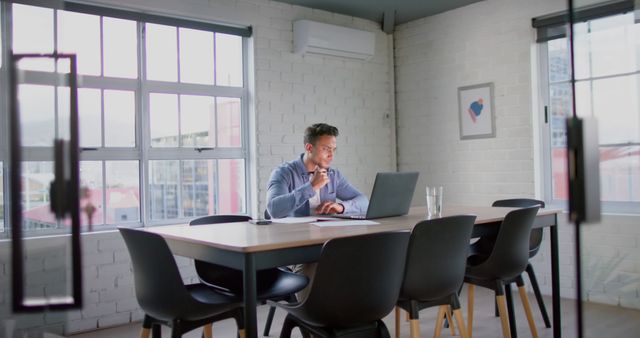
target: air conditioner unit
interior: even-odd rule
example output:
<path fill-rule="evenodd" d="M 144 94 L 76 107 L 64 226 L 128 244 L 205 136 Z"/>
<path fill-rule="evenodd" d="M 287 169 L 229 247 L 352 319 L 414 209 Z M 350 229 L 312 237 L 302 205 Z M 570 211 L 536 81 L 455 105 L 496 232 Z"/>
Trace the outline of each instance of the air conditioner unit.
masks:
<path fill-rule="evenodd" d="M 299 54 L 312 53 L 366 60 L 370 59 L 374 55 L 375 49 L 375 34 L 371 32 L 350 28 L 306 20 L 299 20 L 294 22 L 293 28 L 294 52 Z"/>

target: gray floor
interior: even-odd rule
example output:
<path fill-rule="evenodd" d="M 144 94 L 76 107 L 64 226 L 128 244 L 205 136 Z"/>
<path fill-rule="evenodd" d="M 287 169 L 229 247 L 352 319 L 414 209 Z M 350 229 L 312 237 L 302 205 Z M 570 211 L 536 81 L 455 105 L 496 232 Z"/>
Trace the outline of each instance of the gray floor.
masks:
<path fill-rule="evenodd" d="M 585 304 L 586 322 L 585 338 L 597 337 L 636 338 L 640 336 L 640 311 L 624 309 L 617 307 L 594 304 Z M 481 288 L 476 288 L 476 302 L 474 316 L 473 338 L 479 338 L 483 337 L 490 338 L 502 337 L 499 319 L 493 316 L 493 296 L 491 292 Z M 75 335 L 70 337 L 79 338 L 139 337 L 140 323 L 133 324 Z M 568 300 L 563 300 L 562 307 L 562 330 L 564 338 L 572 338 L 577 337 L 575 326 L 575 302 Z M 436 309 L 426 309 L 421 312 L 421 337 L 432 337 L 436 313 Z M 532 337 L 530 332 L 516 292 L 514 293 L 515 307 L 519 337 Z M 231 319 L 214 324 L 214 337 L 235 337 L 236 325 Z M 533 296 L 530 296 L 540 338 L 551 338 L 553 334 L 551 329 L 545 328 Z M 278 337 L 285 313 L 281 310 L 277 310 L 270 337 Z M 259 329 L 261 334 L 269 307 L 261 306 L 258 310 Z M 394 325 L 394 317 L 390 315 L 384 319 L 393 337 Z M 409 338 L 409 324 L 403 321 L 401 330 L 403 338 Z M 201 338 L 201 330 L 195 330 L 183 336 L 189 338 Z M 462 299 L 464 320 L 467 321 L 466 308 L 466 297 L 463 291 Z M 551 299 L 546 297 L 547 309 L 551 312 Z M 163 337 L 169 337 L 170 333 L 167 328 L 163 328 Z M 451 337 L 450 331 L 443 331 L 442 337 Z M 296 330 L 293 337 L 301 337 Z"/>

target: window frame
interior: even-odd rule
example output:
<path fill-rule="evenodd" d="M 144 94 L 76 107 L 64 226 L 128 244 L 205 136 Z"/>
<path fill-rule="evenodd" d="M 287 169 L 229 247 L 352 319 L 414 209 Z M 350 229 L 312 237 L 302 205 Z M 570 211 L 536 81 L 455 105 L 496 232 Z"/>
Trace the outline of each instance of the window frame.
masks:
<path fill-rule="evenodd" d="M 564 210 L 568 210 L 568 200 L 555 199 L 553 195 L 553 188 L 551 142 L 551 112 L 547 110 L 550 109 L 550 90 L 549 67 L 548 58 L 549 54 L 548 45 L 550 41 L 561 39 L 568 39 L 563 35 L 559 35 L 543 41 L 538 41 L 539 87 L 539 96 L 543 102 L 539 116 L 539 122 L 541 127 L 542 163 L 543 180 L 542 185 L 542 190 L 545 201 L 550 207 L 561 208 Z M 640 202 L 626 201 L 601 201 L 602 212 L 610 214 L 626 214 L 635 215 L 640 214 Z M 605 78 L 618 78 L 634 74 L 640 77 L 640 68 L 633 73 L 617 73 L 613 75 L 601 76 L 595 76 L 591 75 L 586 78 L 575 79 L 575 83 L 586 82 L 591 82 Z M 625 7 L 618 12 L 607 12 L 606 16 L 599 15 L 584 21 L 589 21 L 599 19 L 610 16 L 619 15 L 627 13 Z M 560 84 L 564 83 L 571 84 L 571 79 L 554 82 L 552 84 Z M 612 145 L 599 143 L 598 149 Z M 640 143 L 634 142 L 627 144 L 633 146 L 638 146 Z M 589 113 L 593 117 L 593 107 Z"/>
<path fill-rule="evenodd" d="M 253 201 L 251 188 L 254 184 L 251 169 L 253 165 L 250 153 L 251 146 L 249 132 L 249 64 L 248 52 L 251 27 L 236 27 L 188 19 L 127 11 L 118 9 L 66 2 L 57 7 L 45 2 L 34 1 L 3 1 L 1 5 L 2 39 L 2 49 L 3 63 L 0 72 L 1 85 L 8 83 L 8 74 L 5 65 L 11 44 L 12 28 L 10 24 L 11 6 L 15 3 L 54 9 L 54 20 L 52 29 L 54 34 L 54 44 L 57 44 L 57 10 L 96 15 L 100 18 L 100 30 L 106 17 L 134 20 L 136 24 L 137 77 L 132 79 L 108 77 L 103 75 L 105 61 L 104 56 L 100 58 L 101 75 L 79 75 L 82 79 L 80 88 L 89 88 L 103 90 L 125 90 L 134 92 L 135 117 L 134 119 L 135 147 L 105 147 L 105 137 L 104 102 L 101 103 L 101 145 L 97 147 L 88 147 L 80 149 L 80 161 L 98 161 L 102 168 L 102 181 L 103 219 L 95 222 L 93 231 L 111 230 L 118 226 L 150 226 L 183 223 L 189 218 L 184 216 L 170 219 L 152 220 L 150 212 L 151 206 L 149 176 L 149 161 L 161 160 L 211 160 L 217 164 L 218 160 L 237 159 L 244 160 L 244 214 L 251 214 Z M 145 23 L 157 23 L 176 27 L 176 32 L 181 28 L 205 30 L 213 33 L 214 45 L 216 33 L 233 35 L 241 37 L 242 77 L 242 87 L 221 86 L 216 83 L 214 78 L 214 84 L 196 84 L 177 82 L 154 81 L 146 79 L 146 44 Z M 181 95 L 206 95 L 214 98 L 223 97 L 236 98 L 240 100 L 240 122 L 241 144 L 238 148 L 225 148 L 213 147 L 205 151 L 192 147 L 152 147 L 150 136 L 150 117 L 149 96 L 151 92 Z M 138 161 L 139 203 L 139 221 L 106 223 L 106 161 L 133 160 Z M 23 161 L 51 161 L 51 147 L 25 147 L 23 154 Z M 7 183 L 8 170 L 7 166 L 8 146 L 7 136 L 2 136 L 0 140 L 0 161 L 5 168 L 4 172 L 5 201 L 9 201 Z M 3 135 L 7 135 L 8 110 L 6 91 L 0 91 L 0 98 L 4 112 L 0 112 L 0 119 Z M 51 73 L 35 71 L 26 71 L 27 77 L 36 82 L 44 82 Z M 26 231 L 26 236 L 39 236 L 61 233 L 57 230 Z M 9 223 L 8 216 L 5 211 L 5 231 L 0 230 L 0 238 L 6 237 Z M 180 63 L 180 46 L 178 40 L 177 53 L 178 68 Z M 182 185 L 181 173 L 179 169 L 178 185 Z M 219 207 L 215 199 L 209 203 L 214 203 L 214 209 Z M 183 210 L 182 201 L 178 199 L 179 209 Z M 212 188 L 217 190 L 219 186 L 215 182 Z M 218 180 L 217 169 L 213 182 Z M 101 47 L 104 38 L 101 33 Z M 103 102 L 105 94 L 101 94 Z"/>

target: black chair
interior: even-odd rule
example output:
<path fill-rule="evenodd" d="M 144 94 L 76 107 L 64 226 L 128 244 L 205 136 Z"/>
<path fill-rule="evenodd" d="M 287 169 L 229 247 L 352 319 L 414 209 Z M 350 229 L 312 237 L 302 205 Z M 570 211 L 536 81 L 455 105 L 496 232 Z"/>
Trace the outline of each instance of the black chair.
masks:
<path fill-rule="evenodd" d="M 468 253 L 470 240 L 476 216 L 472 215 L 459 215 L 430 220 L 422 221 L 413 228 L 409 242 L 403 282 L 396 308 L 396 338 L 400 337 L 400 307 L 409 313 L 411 329 L 411 338 L 419 338 L 419 311 L 429 307 L 440 306 L 434 337 L 440 337 L 442 325 L 447 308 L 451 307 L 461 333 L 461 338 L 466 338 L 467 334 L 461 312 L 458 292 L 464 281 L 466 261 Z"/>
<path fill-rule="evenodd" d="M 551 324 L 533 267 L 529 262 L 525 270 L 528 276 L 546 328 L 550 328 Z M 496 200 L 491 206 L 498 207 L 515 207 L 520 208 L 538 205 L 542 208 L 546 207 L 544 201 L 534 199 L 520 198 L 515 199 Z M 471 250 L 472 254 L 480 256 L 489 256 L 495 242 L 495 236 L 487 236 L 479 239 L 476 243 L 472 244 Z M 533 228 L 531 232 L 529 244 L 529 258 L 534 257 L 539 251 L 543 238 L 543 228 Z M 513 313 L 513 303 L 511 300 L 511 295 L 507 294 L 507 306 L 510 317 L 510 322 L 512 329 L 516 325 Z M 498 316 L 497 305 L 496 307 L 496 316 Z"/>
<path fill-rule="evenodd" d="M 147 231 L 124 228 L 119 228 L 130 254 L 133 267 L 136 297 L 140 306 L 145 313 L 141 337 L 148 337 L 151 329 L 153 329 L 153 337 L 160 337 L 160 324 L 167 325 L 172 328 L 172 338 L 180 337 L 185 333 L 205 325 L 203 336 L 211 338 L 211 323 L 228 318 L 234 318 L 237 322 L 240 337 L 245 337 L 242 308 L 242 304 L 234 298 L 218 293 L 211 288 L 201 283 L 188 285 L 184 285 L 173 256 L 167 244 L 161 236 Z"/>
<path fill-rule="evenodd" d="M 495 291 L 504 338 L 510 338 L 511 336 L 506 306 L 505 293 L 510 294 L 510 284 L 514 282 L 517 284 L 530 329 L 534 338 L 538 337 L 522 276 L 529 259 L 529 240 L 531 229 L 539 207 L 535 206 L 515 210 L 508 213 L 501 224 L 493 249 L 488 257 L 473 255 L 468 258 L 464 282 L 469 284 L 468 295 L 468 315 L 469 337 L 472 337 L 474 292 L 474 285 L 481 286 Z"/>
<path fill-rule="evenodd" d="M 295 293 L 305 288 L 309 282 L 306 276 L 294 273 L 289 271 L 284 268 L 273 268 L 271 269 L 259 270 L 256 275 L 257 295 L 257 300 L 261 302 L 267 302 L 265 300 L 296 302 Z M 224 266 L 195 260 L 195 268 L 200 279 L 204 283 L 215 288 L 220 292 L 224 294 L 242 299 L 243 295 L 243 276 L 242 271 Z M 243 215 L 209 215 L 192 220 L 189 224 L 194 225 L 240 222 L 245 222 L 251 220 L 251 217 Z M 275 307 L 271 305 L 263 334 L 268 337 L 275 311 Z"/>
<path fill-rule="evenodd" d="M 284 322 L 280 337 L 289 338 L 294 328 L 299 327 L 305 338 L 311 335 L 315 337 L 370 338 L 390 338 L 387 328 L 381 319 L 393 310 L 399 293 L 403 276 L 409 232 L 387 232 L 333 239 L 324 244 L 307 297 L 298 304 L 276 303 L 288 312 Z"/>

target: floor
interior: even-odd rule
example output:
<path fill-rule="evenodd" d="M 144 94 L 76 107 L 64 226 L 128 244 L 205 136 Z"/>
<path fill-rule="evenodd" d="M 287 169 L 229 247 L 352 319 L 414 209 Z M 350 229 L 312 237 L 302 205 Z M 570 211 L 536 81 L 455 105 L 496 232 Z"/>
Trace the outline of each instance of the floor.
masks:
<path fill-rule="evenodd" d="M 617 307 L 595 304 L 585 304 L 586 323 L 585 338 L 605 337 L 626 338 L 637 338 L 640 331 L 640 311 L 624 309 Z M 493 296 L 491 292 L 480 288 L 476 288 L 476 296 L 473 333 L 473 338 L 492 338 L 501 337 L 501 328 L 499 319 L 493 316 Z M 127 325 L 69 336 L 75 338 L 86 338 L 139 337 L 140 323 L 135 323 Z M 575 302 L 570 300 L 562 300 L 562 333 L 564 338 L 572 338 L 577 337 L 575 309 Z M 432 337 L 437 308 L 421 310 L 420 328 L 422 337 Z M 517 293 L 514 293 L 515 307 L 519 337 L 532 337 L 529 329 Z M 231 319 L 214 324 L 213 331 L 215 337 L 235 337 L 236 325 Z M 531 302 L 540 338 L 551 338 L 553 334 L 552 329 L 545 328 L 533 295 L 529 295 Z M 277 310 L 271 332 L 269 337 L 278 337 L 285 314 L 282 310 Z M 258 310 L 259 331 L 261 336 L 268 310 L 267 306 L 260 306 Z M 394 319 L 391 313 L 384 320 L 392 336 L 394 331 Z M 402 321 L 401 338 L 409 338 L 409 323 Z M 197 329 L 184 335 L 185 338 L 201 338 L 201 330 Z M 466 297 L 463 292 L 461 299 L 463 307 L 463 317 L 467 321 L 466 306 Z M 551 298 L 545 298 L 548 310 L 551 315 Z M 170 337 L 170 332 L 167 328 L 163 328 L 163 337 Z M 441 337 L 451 337 L 450 331 L 445 329 Z M 300 332 L 294 331 L 293 337 L 301 337 Z"/>

